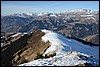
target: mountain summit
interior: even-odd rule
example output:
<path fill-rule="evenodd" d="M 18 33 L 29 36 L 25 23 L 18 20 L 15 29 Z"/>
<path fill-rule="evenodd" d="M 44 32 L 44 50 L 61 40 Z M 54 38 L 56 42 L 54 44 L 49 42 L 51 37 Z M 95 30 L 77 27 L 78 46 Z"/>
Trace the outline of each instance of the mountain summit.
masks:
<path fill-rule="evenodd" d="M 40 30 L 46 34 L 40 38 L 43 40 L 41 41 L 45 42 L 45 43 L 49 41 L 50 45 L 50 47 L 42 54 L 43 56 L 48 55 L 55 53 L 56 53 L 56 56 L 45 59 L 40 59 L 34 60 L 30 62 L 19 65 L 20 66 L 76 66 L 81 64 L 84 65 L 87 63 L 93 65 L 98 64 L 99 60 L 98 57 L 99 59 L 99 47 L 97 46 L 90 46 L 86 44 L 84 44 L 73 39 L 71 39 L 67 38 L 60 34 L 49 30 Z M 79 60 L 79 55 L 81 56 Z"/>

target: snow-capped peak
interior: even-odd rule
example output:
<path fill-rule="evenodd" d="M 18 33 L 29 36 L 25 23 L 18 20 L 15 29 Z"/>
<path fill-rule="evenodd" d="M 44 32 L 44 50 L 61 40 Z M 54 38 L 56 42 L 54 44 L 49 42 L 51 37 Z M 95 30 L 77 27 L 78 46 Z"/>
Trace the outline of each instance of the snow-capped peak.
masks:
<path fill-rule="evenodd" d="M 66 13 L 77 14 L 75 13 L 80 14 L 90 14 L 94 12 L 91 10 L 80 8 L 82 9 L 72 10 L 66 10 L 61 13 Z"/>
<path fill-rule="evenodd" d="M 36 13 L 34 12 L 28 12 L 27 15 L 32 16 L 36 15 Z"/>
<path fill-rule="evenodd" d="M 33 12 L 28 12 L 27 15 L 33 16 Z"/>
<path fill-rule="evenodd" d="M 28 12 L 26 13 L 14 13 L 9 16 L 11 16 L 22 17 L 26 18 L 27 17 L 36 17 L 37 15 L 37 13 L 33 12 Z"/>
<path fill-rule="evenodd" d="M 11 16 L 21 16 L 21 14 L 19 13 L 15 13 L 11 14 Z"/>

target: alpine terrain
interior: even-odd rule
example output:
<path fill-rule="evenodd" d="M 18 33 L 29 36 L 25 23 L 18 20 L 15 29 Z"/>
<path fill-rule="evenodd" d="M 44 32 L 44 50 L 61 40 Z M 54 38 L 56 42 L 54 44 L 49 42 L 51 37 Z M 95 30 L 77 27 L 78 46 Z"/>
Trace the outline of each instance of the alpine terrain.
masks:
<path fill-rule="evenodd" d="M 66 10 L 58 13 L 54 12 L 44 12 L 38 13 L 34 12 L 20 13 L 15 13 L 5 16 L 1 16 L 1 66 L 99 66 L 99 11 L 94 11 L 86 9 L 78 9 L 74 10 Z"/>
<path fill-rule="evenodd" d="M 46 29 L 55 31 L 59 32 L 68 37 L 71 37 L 80 39 L 84 40 L 88 42 L 91 42 L 90 40 L 92 39 L 88 38 L 88 36 L 98 35 L 99 33 L 99 11 L 94 11 L 86 9 L 77 9 L 75 10 L 66 10 L 62 12 L 56 13 L 45 12 L 39 13 L 34 12 L 22 13 L 16 13 L 5 16 L 1 16 L 1 34 L 4 33 L 10 33 L 23 32 L 21 33 L 25 32 L 29 33 L 39 29 Z M 95 40 L 100 38 L 98 37 L 93 41 L 92 41 L 92 43 L 97 44 L 99 44 L 99 40 L 96 40 L 98 41 Z M 85 40 L 85 38 L 87 39 L 89 40 Z"/>
<path fill-rule="evenodd" d="M 20 66 L 98 66 L 99 64 L 99 46 L 94 44 L 84 43 L 84 41 L 75 40 L 75 39 L 67 37 L 61 34 L 50 30 L 42 29 L 43 30 L 38 30 L 32 33 L 32 31 L 30 34 L 24 33 L 20 33 L 14 34 L 10 36 L 11 38 L 11 42 L 8 44 L 2 46 L 1 49 L 2 47 L 1 54 L 1 64 L 4 66 L 8 66 L 6 65 L 13 66 L 17 66 L 15 65 Z M 15 40 L 16 39 L 18 40 Z"/>

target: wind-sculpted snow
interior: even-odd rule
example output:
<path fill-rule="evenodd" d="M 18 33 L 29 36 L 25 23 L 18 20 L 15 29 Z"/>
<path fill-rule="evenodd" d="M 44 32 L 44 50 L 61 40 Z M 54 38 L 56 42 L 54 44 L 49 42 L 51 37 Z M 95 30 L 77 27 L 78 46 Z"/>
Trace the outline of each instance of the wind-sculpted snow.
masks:
<path fill-rule="evenodd" d="M 43 36 L 42 37 L 42 41 L 46 42 L 49 41 L 51 46 L 47 49 L 43 55 L 52 53 L 56 53 L 56 56 L 51 57 L 46 59 L 45 58 L 41 59 L 34 60 L 30 62 L 19 65 L 20 66 L 75 66 L 81 64 L 86 65 L 84 64 L 89 63 L 93 65 L 94 66 L 99 63 L 99 47 L 95 46 L 92 46 L 86 45 L 82 43 L 72 39 L 66 38 L 60 34 L 57 33 L 49 30 L 40 30 L 46 34 Z M 79 55 L 82 57 L 77 56 Z"/>
<path fill-rule="evenodd" d="M 69 51 L 70 50 L 70 46 L 74 52 L 75 51 L 76 51 L 91 55 L 95 57 L 95 59 L 93 58 L 92 60 L 96 61 L 94 62 L 99 62 L 99 47 L 97 46 L 92 46 L 86 45 L 82 43 L 75 40 L 66 38 L 60 34 L 54 33 L 56 32 L 45 30 L 43 30 L 41 31 L 46 33 L 42 38 L 42 39 L 44 42 L 49 41 L 51 42 L 51 46 L 48 48 L 44 54 L 48 54 L 49 53 L 57 51 L 56 52 L 56 53 L 65 52 Z"/>

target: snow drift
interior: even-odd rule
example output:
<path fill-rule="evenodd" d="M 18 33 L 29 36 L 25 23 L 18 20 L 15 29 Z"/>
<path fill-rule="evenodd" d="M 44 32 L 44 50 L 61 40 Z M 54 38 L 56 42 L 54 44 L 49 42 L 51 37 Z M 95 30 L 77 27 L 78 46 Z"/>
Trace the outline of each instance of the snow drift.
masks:
<path fill-rule="evenodd" d="M 48 30 L 40 30 L 46 34 L 43 36 L 42 37 L 42 41 L 46 42 L 49 41 L 51 46 L 47 49 L 43 55 L 47 54 L 56 53 L 56 56 L 52 57 L 53 58 L 44 59 L 40 59 L 34 60 L 30 62 L 19 65 L 20 66 L 40 66 L 38 65 L 43 66 L 55 66 L 53 65 L 60 66 L 74 66 L 78 64 L 82 64 L 86 62 L 88 62 L 92 64 L 96 64 L 94 63 L 98 64 L 99 62 L 99 47 L 97 46 L 92 46 L 86 45 L 73 39 L 66 38 L 62 35 L 52 31 Z M 76 54 L 80 54 L 84 56 L 88 56 L 87 57 L 93 56 L 93 58 L 91 58 L 88 60 L 82 60 L 84 59 L 79 60 L 75 57 L 77 57 Z M 66 54 L 66 52 L 70 51 L 70 47 L 72 50 L 72 51 L 76 51 L 77 52 L 73 52 L 70 54 Z M 60 58 L 53 63 L 51 61 L 55 59 L 56 58 Z M 64 57 L 67 57 L 67 59 L 64 59 Z"/>

